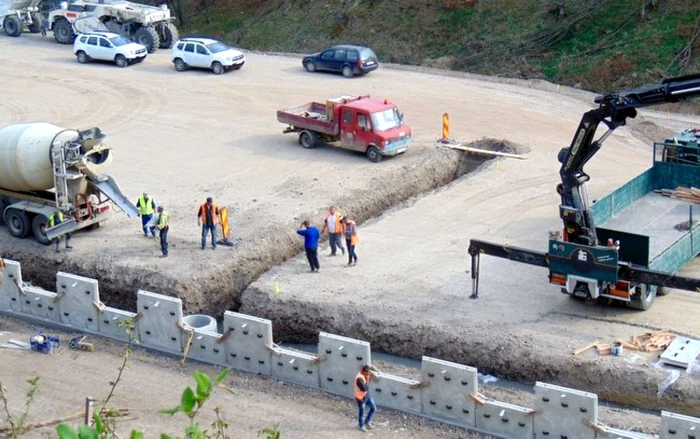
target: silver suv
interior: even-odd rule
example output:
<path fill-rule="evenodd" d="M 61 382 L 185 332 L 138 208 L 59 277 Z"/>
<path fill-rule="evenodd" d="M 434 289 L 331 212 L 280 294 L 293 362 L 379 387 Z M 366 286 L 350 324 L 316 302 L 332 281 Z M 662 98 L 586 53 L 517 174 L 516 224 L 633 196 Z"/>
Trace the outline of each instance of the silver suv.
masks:
<path fill-rule="evenodd" d="M 217 40 L 206 38 L 194 38 L 190 37 L 179 40 L 172 48 L 171 60 L 174 64 L 177 71 L 183 71 L 190 67 L 209 69 L 214 73 L 218 75 L 230 69 L 236 70 L 241 68 L 245 63 L 246 59 L 244 54 L 239 50 L 232 48 Z"/>
<path fill-rule="evenodd" d="M 92 32 L 90 33 L 80 34 L 75 40 L 73 46 L 73 51 L 80 63 L 86 63 L 92 60 L 113 61 L 118 67 L 125 67 L 130 64 L 143 61 L 147 56 L 147 51 L 146 47 L 140 44 L 132 42 L 126 38 L 118 34 L 109 32 Z"/>

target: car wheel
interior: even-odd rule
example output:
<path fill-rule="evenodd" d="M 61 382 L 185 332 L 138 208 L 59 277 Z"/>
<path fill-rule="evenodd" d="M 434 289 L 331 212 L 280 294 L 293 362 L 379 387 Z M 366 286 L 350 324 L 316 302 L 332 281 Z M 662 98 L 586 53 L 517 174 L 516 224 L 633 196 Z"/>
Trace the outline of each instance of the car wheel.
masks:
<path fill-rule="evenodd" d="M 5 223 L 11 235 L 18 238 L 23 238 L 27 236 L 31 229 L 29 220 L 25 212 L 15 208 L 10 208 L 5 213 Z"/>
<path fill-rule="evenodd" d="M 299 138 L 299 143 L 306 149 L 310 149 L 315 147 L 317 142 L 317 134 L 307 131 L 301 131 Z"/>
<path fill-rule="evenodd" d="M 88 63 L 89 62 L 89 58 L 85 52 L 84 51 L 80 51 L 76 54 L 77 58 L 77 61 L 82 64 Z"/>
<path fill-rule="evenodd" d="M 73 30 L 72 24 L 65 18 L 61 17 L 62 18 L 57 19 L 53 26 L 53 30 L 55 39 L 58 43 L 65 44 L 70 44 L 74 41 L 76 36 Z"/>
<path fill-rule="evenodd" d="M 51 242 L 46 236 L 45 232 L 48 225 L 48 220 L 46 216 L 39 214 L 37 214 L 32 221 L 32 232 L 36 240 L 40 243 L 48 246 Z"/>
<path fill-rule="evenodd" d="M 186 64 L 182 59 L 178 58 L 177 57 L 174 61 L 174 65 L 176 70 L 180 72 L 182 72 L 186 70 L 187 69 L 187 65 Z"/>
<path fill-rule="evenodd" d="M 313 61 L 309 61 L 304 65 L 305 69 L 309 72 L 314 72 L 316 71 L 316 67 L 314 62 Z"/>
<path fill-rule="evenodd" d="M 371 146 L 366 150 L 366 155 L 369 160 L 374 163 L 378 163 L 382 160 L 382 156 L 379 150 L 375 146 Z"/>
<path fill-rule="evenodd" d="M 342 73 L 344 77 L 349 78 L 353 77 L 354 73 L 352 68 L 348 66 L 344 66 L 342 69 Z"/>
<path fill-rule="evenodd" d="M 121 54 L 117 54 L 115 58 L 115 62 L 118 67 L 123 68 L 127 66 L 128 65 L 128 61 L 124 55 Z"/>
<path fill-rule="evenodd" d="M 220 74 L 224 73 L 224 69 L 221 63 L 217 61 L 216 61 L 212 63 L 211 68 L 212 72 L 217 75 L 222 75 Z"/>
<path fill-rule="evenodd" d="M 11 37 L 17 37 L 21 35 L 23 27 L 23 24 L 20 20 L 18 16 L 14 15 L 10 15 L 5 18 L 3 22 L 3 26 L 7 35 Z"/>

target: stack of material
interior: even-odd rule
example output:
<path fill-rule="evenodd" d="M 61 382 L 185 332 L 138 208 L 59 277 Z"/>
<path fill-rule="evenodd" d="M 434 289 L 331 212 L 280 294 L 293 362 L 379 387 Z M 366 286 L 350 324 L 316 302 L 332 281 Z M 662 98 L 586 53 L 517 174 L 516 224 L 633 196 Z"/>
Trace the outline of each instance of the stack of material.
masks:
<path fill-rule="evenodd" d="M 684 201 L 700 204 L 700 189 L 691 187 L 692 188 L 679 187 L 674 190 L 664 189 L 656 191 L 664 196 L 672 197 Z"/>
<path fill-rule="evenodd" d="M 665 350 L 677 336 L 664 329 L 663 331 L 649 332 L 639 335 L 632 336 L 630 341 L 625 341 L 619 340 L 618 342 L 623 348 L 636 351 L 647 352 L 656 352 Z M 573 355 L 579 355 L 591 349 L 595 348 L 599 355 L 612 355 L 613 344 L 607 344 L 599 341 L 595 341 L 583 347 L 573 351 Z"/>

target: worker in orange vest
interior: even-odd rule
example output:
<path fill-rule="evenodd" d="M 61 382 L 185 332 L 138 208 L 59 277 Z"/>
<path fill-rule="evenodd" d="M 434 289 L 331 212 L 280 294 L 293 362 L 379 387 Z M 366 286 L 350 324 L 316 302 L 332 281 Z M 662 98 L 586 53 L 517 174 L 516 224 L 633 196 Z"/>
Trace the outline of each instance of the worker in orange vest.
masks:
<path fill-rule="evenodd" d="M 203 251 L 206 247 L 206 241 L 209 231 L 211 231 L 212 239 L 212 248 L 215 250 L 217 246 L 216 237 L 216 227 L 220 222 L 218 207 L 213 202 L 212 197 L 208 197 L 205 203 L 201 205 L 198 211 L 197 224 L 202 227 L 201 244 L 201 248 Z"/>
<path fill-rule="evenodd" d="M 341 220 L 341 216 L 340 212 L 337 212 L 335 206 L 330 206 L 329 211 L 324 221 L 324 224 L 321 231 L 322 235 L 327 230 L 329 233 L 329 241 L 331 249 L 331 252 L 329 256 L 336 256 L 337 247 L 341 249 L 343 256 L 345 253 L 345 249 L 342 242 L 344 231 L 344 225 Z"/>
<path fill-rule="evenodd" d="M 373 366 L 365 363 L 356 376 L 354 386 L 354 397 L 358 407 L 358 415 L 359 429 L 364 432 L 368 429 L 373 429 L 374 427 L 371 422 L 376 410 L 376 405 L 369 392 L 369 385 L 372 380 L 380 380 L 376 374 L 379 370 Z M 369 412 L 365 419 L 364 414 L 365 406 L 369 407 Z"/>
<path fill-rule="evenodd" d="M 348 253 L 348 266 L 356 265 L 357 261 L 357 257 L 355 249 L 357 244 L 359 241 L 359 236 L 357 232 L 357 227 L 355 222 L 351 220 L 347 215 L 341 219 L 344 225 L 344 231 Z"/>

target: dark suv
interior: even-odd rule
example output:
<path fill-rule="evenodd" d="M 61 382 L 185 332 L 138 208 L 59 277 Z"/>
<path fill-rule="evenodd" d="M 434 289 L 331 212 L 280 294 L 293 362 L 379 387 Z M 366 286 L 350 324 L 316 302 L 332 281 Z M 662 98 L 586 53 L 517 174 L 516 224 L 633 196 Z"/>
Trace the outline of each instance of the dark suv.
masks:
<path fill-rule="evenodd" d="M 365 74 L 378 68 L 379 64 L 376 55 L 370 48 L 362 46 L 346 45 L 337 45 L 318 53 L 312 54 L 304 57 L 302 63 L 307 71 L 312 72 L 319 70 L 342 72 L 343 76 L 349 78 L 357 74 Z"/>

